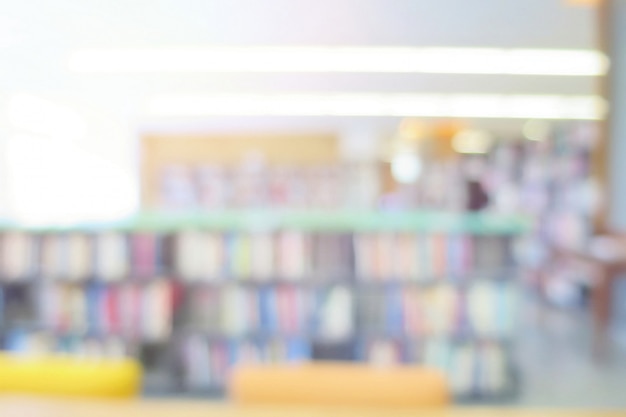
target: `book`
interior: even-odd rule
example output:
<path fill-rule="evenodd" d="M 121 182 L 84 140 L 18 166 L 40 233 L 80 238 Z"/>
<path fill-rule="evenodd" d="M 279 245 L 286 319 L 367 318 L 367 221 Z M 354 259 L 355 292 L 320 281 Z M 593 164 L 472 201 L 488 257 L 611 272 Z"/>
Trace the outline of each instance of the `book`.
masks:
<path fill-rule="evenodd" d="M 2 235 L 0 243 L 1 247 L 0 264 L 1 275 L 4 281 L 11 282 L 20 281 L 32 276 L 37 272 L 33 269 L 36 263 L 38 245 L 36 236 L 20 232 L 9 232 Z"/>
<path fill-rule="evenodd" d="M 276 275 L 276 255 L 275 242 L 271 233 L 256 232 L 251 234 L 250 239 L 250 274 L 254 280 L 265 282 L 270 280 Z"/>
<path fill-rule="evenodd" d="M 303 279 L 310 270 L 308 262 L 308 255 L 310 248 L 307 236 L 303 233 L 296 231 L 282 231 L 277 236 L 278 262 L 278 269 L 277 274 L 279 279 L 290 281 L 297 281 Z"/>
<path fill-rule="evenodd" d="M 78 233 L 71 233 L 66 236 L 65 243 L 66 247 L 64 253 L 66 259 L 66 279 L 73 281 L 86 280 L 93 275 L 93 241 L 91 237 L 87 235 Z"/>
<path fill-rule="evenodd" d="M 118 282 L 129 276 L 130 251 L 127 237 L 123 233 L 106 232 L 94 234 L 94 260 L 93 273 L 97 279 L 107 282 Z"/>

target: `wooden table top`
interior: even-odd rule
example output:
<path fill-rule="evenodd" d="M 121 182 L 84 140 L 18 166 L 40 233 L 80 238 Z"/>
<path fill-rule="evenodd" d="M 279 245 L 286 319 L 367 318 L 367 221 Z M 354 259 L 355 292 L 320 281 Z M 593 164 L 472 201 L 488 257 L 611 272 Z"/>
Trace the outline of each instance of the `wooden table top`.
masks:
<path fill-rule="evenodd" d="M 499 417 L 609 417 L 626 416 L 626 412 L 613 411 L 537 409 L 453 407 L 441 410 L 390 409 L 378 410 L 374 409 L 306 407 L 285 406 L 241 407 L 226 403 L 176 400 L 132 400 L 106 401 L 45 399 L 22 397 L 0 397 L 0 416 L 5 417 L 166 417 L 174 416 L 187 417 L 344 417 L 348 416 L 369 417 Z"/>

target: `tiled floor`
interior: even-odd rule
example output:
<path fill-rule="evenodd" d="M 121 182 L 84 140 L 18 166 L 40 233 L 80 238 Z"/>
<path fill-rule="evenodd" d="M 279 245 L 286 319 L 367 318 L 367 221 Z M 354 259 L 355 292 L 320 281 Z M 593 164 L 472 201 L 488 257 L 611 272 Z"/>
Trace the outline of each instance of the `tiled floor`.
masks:
<path fill-rule="evenodd" d="M 529 302 L 525 309 L 524 321 L 516 343 L 516 353 L 521 374 L 521 392 L 516 402 L 526 406 L 549 407 L 575 407 L 626 408 L 626 347 L 625 338 L 614 332 L 609 357 L 603 361 L 594 360 L 592 353 L 591 325 L 588 315 L 583 312 L 568 312 L 549 310 Z"/>

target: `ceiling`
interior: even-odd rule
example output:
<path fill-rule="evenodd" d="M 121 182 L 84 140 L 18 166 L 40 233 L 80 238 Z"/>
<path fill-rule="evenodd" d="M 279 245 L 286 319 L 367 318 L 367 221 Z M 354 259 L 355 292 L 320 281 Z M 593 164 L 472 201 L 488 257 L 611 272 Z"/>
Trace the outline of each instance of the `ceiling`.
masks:
<path fill-rule="evenodd" d="M 473 47 L 594 49 L 594 8 L 573 7 L 562 0 L 158 0 L 113 0 L 98 2 L 23 0 L 4 4 L 0 16 L 0 108 L 13 93 L 28 92 L 59 100 L 76 108 L 103 115 L 133 133 L 140 129 L 188 128 L 197 129 L 237 129 L 272 128 L 333 129 L 361 125 L 384 129 L 398 123 L 395 118 L 307 117 L 233 117 L 157 120 L 146 118 L 142 112 L 145 99 L 159 93 L 315 92 L 504 93 L 517 94 L 593 94 L 596 80 L 588 77 L 404 74 L 118 74 L 72 74 L 67 69 L 67 61 L 71 52 L 79 48 L 232 45 L 469 46 Z M 493 126 L 514 126 L 510 121 L 492 121 Z"/>

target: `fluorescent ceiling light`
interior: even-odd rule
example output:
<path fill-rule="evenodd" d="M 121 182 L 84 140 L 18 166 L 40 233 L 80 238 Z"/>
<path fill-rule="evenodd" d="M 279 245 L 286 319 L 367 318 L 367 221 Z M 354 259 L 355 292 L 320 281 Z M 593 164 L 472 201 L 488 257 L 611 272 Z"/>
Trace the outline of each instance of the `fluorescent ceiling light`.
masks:
<path fill-rule="evenodd" d="M 146 115 L 156 117 L 249 116 L 336 116 L 439 117 L 477 118 L 563 119 L 599 120 L 603 118 L 607 107 L 605 101 L 597 96 L 521 95 L 463 94 L 396 94 L 352 93 L 329 93 L 325 94 L 229 94 L 207 95 L 166 95 L 153 97 L 147 104 Z"/>
<path fill-rule="evenodd" d="M 536 141 L 542 141 L 548 138 L 550 134 L 551 127 L 547 122 L 540 120 L 530 120 L 525 123 L 522 131 L 524 136 L 529 140 Z"/>
<path fill-rule="evenodd" d="M 265 47 L 158 48 L 150 49 L 93 49 L 79 50 L 71 54 L 68 65 L 71 71 L 93 73 L 137 73 L 222 72 L 297 72 L 346 73 L 427 73 L 460 74 L 545 75 L 576 76 L 601 76 L 608 71 L 608 59 L 601 52 L 593 50 L 521 49 L 426 47 Z"/>

